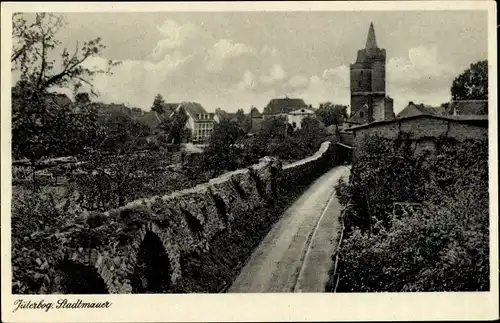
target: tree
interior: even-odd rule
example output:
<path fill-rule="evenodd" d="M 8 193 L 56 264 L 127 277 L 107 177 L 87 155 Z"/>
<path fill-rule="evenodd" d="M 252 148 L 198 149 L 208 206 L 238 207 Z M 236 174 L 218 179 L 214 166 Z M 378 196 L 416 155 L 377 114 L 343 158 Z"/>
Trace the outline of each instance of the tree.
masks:
<path fill-rule="evenodd" d="M 81 169 L 83 173 L 73 178 L 73 182 L 76 186 L 80 196 L 80 202 L 86 209 L 95 210 L 103 210 L 120 206 L 132 199 L 139 190 L 146 185 L 147 179 L 151 180 L 157 172 L 157 168 L 160 161 L 150 153 L 140 151 L 144 146 L 145 137 L 151 134 L 149 126 L 134 119 L 123 111 L 115 111 L 110 114 L 101 116 L 97 122 L 99 129 L 99 143 L 96 148 L 82 159 Z"/>
<path fill-rule="evenodd" d="M 66 48 L 60 48 L 61 43 L 55 36 L 65 24 L 65 20 L 63 16 L 50 13 L 36 13 L 30 24 L 23 14 L 18 13 L 13 16 L 13 48 L 11 56 L 12 69 L 20 74 L 20 80 L 25 82 L 33 95 L 44 94 L 46 90 L 54 87 L 63 88 L 71 87 L 76 88 L 81 88 L 84 84 L 88 86 L 92 94 L 97 94 L 91 81 L 97 74 L 107 74 L 111 72 L 111 68 L 119 64 L 119 62 L 109 60 L 105 69 L 90 68 L 83 64 L 91 58 L 95 57 L 105 49 L 99 38 L 86 41 L 80 46 L 78 41 L 75 49 L 72 53 Z M 57 53 L 61 53 L 57 60 L 53 58 Z"/>
<path fill-rule="evenodd" d="M 238 109 L 236 113 L 236 121 L 239 125 L 244 133 L 248 133 L 250 131 L 251 125 L 250 115 L 246 115 L 243 110 L 244 109 Z"/>
<path fill-rule="evenodd" d="M 215 110 L 215 114 L 219 117 L 220 120 L 229 120 L 229 116 L 227 112 L 219 107 Z"/>
<path fill-rule="evenodd" d="M 319 108 L 316 113 L 319 119 L 327 126 L 334 124 L 338 131 L 338 125 L 342 124 L 348 117 L 347 112 L 347 106 L 339 105 L 334 104 L 330 102 L 326 102 L 320 104 Z"/>
<path fill-rule="evenodd" d="M 489 252 L 488 232 L 488 140 L 478 140 L 461 143 L 454 143 L 442 137 L 437 143 L 437 153 L 428 155 L 414 154 L 409 134 L 393 140 L 374 136 L 366 137 L 361 143 L 360 154 L 353 163 L 349 180 L 336 187 L 336 192 L 340 202 L 346 209 L 343 219 L 345 229 L 339 265 L 341 291 L 359 292 L 446 291 L 468 291 L 489 290 L 488 256 Z M 393 202 L 401 201 L 422 203 L 420 209 L 395 212 Z"/>
<path fill-rule="evenodd" d="M 239 148 L 234 145 L 238 139 L 242 137 L 244 133 L 241 128 L 235 121 L 223 120 L 220 123 L 216 124 L 213 132 L 209 140 L 208 146 L 204 153 L 204 166 L 213 173 L 212 174 L 211 178 L 224 171 L 231 171 L 237 169 L 239 165 L 238 161 L 238 157 L 241 153 Z"/>
<path fill-rule="evenodd" d="M 71 104 L 48 91 L 59 88 L 72 88 L 75 92 L 84 85 L 88 86 L 91 93 L 97 95 L 92 83 L 93 78 L 99 74 L 110 74 L 112 67 L 116 66 L 118 62 L 109 61 L 106 68 L 90 68 L 83 64 L 91 58 L 100 54 L 105 47 L 99 38 L 84 42 L 81 46 L 78 42 L 75 49 L 72 53 L 66 48 L 61 48 L 61 42 L 56 38 L 58 31 L 66 24 L 63 16 L 47 13 L 37 13 L 31 16 L 16 13 L 13 18 L 13 47 L 11 56 L 12 70 L 19 75 L 19 79 L 12 91 L 12 148 L 15 156 L 29 158 L 33 166 L 40 158 L 84 153 L 86 147 L 91 139 L 84 136 L 94 133 L 92 123 L 96 116 L 92 111 L 77 114 L 73 113 Z"/>
<path fill-rule="evenodd" d="M 488 63 L 486 59 L 473 64 L 466 70 L 454 79 L 451 89 L 452 100 L 488 100 Z"/>
<path fill-rule="evenodd" d="M 91 102 L 89 94 L 86 92 L 80 92 L 75 95 L 75 102 L 78 103 L 86 104 Z"/>
<path fill-rule="evenodd" d="M 153 111 L 157 113 L 162 114 L 165 112 L 165 102 L 161 94 L 157 94 L 154 99 L 151 109 L 151 111 Z"/>
<path fill-rule="evenodd" d="M 163 120 L 159 126 L 160 130 L 167 135 L 167 141 L 170 143 L 179 144 L 186 139 L 187 133 L 185 130 L 187 119 L 188 121 L 188 116 L 184 108 L 181 106 L 178 110 L 173 113 L 169 118 Z"/>

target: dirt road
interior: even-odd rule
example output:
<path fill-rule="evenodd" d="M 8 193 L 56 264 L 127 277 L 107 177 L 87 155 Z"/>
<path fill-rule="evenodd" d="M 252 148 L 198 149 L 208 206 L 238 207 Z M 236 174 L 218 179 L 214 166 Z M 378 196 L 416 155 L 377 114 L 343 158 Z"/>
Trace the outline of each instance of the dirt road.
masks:
<path fill-rule="evenodd" d="M 285 212 L 281 220 L 275 224 L 268 234 L 254 252 L 231 287 L 227 292 L 232 293 L 259 292 L 323 292 L 328 278 L 328 271 L 332 265 L 331 255 L 337 242 L 339 231 L 338 218 L 340 214 L 340 206 L 334 193 L 334 187 L 341 177 L 347 178 L 349 171 L 348 166 L 338 166 L 329 171 L 314 182 Z"/>

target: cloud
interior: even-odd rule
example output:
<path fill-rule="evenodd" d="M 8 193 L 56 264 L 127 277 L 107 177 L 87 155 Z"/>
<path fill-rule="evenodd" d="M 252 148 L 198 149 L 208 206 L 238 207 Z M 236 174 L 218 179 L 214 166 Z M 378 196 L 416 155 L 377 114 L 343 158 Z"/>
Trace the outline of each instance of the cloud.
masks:
<path fill-rule="evenodd" d="M 309 79 L 306 76 L 302 75 L 295 75 L 288 80 L 288 86 L 290 86 L 292 88 L 301 88 L 305 86 L 309 83 Z"/>
<path fill-rule="evenodd" d="M 179 53 L 175 53 L 171 55 L 167 55 L 160 61 L 156 62 L 137 60 L 127 60 L 121 61 L 121 64 L 113 68 L 111 75 L 98 74 L 94 78 L 93 84 L 99 93 L 99 101 L 107 102 L 124 103 L 147 110 L 152 102 L 152 98 L 158 93 L 166 94 L 168 87 L 165 87 L 165 83 L 174 83 L 177 76 L 185 65 L 188 64 L 191 58 L 190 56 L 184 57 Z M 105 68 L 107 65 L 107 59 L 100 57 L 93 57 L 85 62 L 84 66 L 90 68 Z M 87 90 L 84 86 L 83 90 Z"/>
<path fill-rule="evenodd" d="M 419 46 L 408 50 L 408 57 L 396 57 L 389 59 L 386 68 L 386 72 L 387 92 L 395 98 L 396 110 L 400 110 L 410 101 L 421 102 L 431 104 L 438 104 L 444 102 L 449 99 L 449 92 L 453 79 L 458 75 L 457 68 L 448 63 L 438 61 L 437 47 L 429 47 Z"/>
<path fill-rule="evenodd" d="M 261 77 L 261 79 L 262 83 L 267 84 L 273 84 L 277 82 L 280 82 L 284 80 L 286 76 L 286 74 L 284 70 L 281 65 L 277 64 L 275 64 L 270 68 L 268 76 L 267 74 Z"/>
<path fill-rule="evenodd" d="M 278 52 L 277 48 L 273 47 L 270 47 L 266 45 L 261 49 L 260 54 L 263 56 L 276 57 L 278 56 Z"/>
<path fill-rule="evenodd" d="M 216 42 L 208 52 L 207 65 L 206 67 L 207 71 L 213 72 L 220 71 L 223 67 L 225 63 L 229 60 L 240 57 L 246 54 L 250 54 L 254 53 L 254 49 L 242 43 L 236 43 L 230 40 L 223 39 Z"/>
<path fill-rule="evenodd" d="M 350 74 L 349 76 L 350 71 L 349 67 L 345 65 L 344 65 L 331 69 L 327 69 L 323 71 L 322 77 L 329 82 L 340 87 L 344 88 L 349 86 L 350 78 Z"/>
<path fill-rule="evenodd" d="M 247 70 L 244 74 L 242 80 L 237 84 L 237 88 L 243 90 L 252 90 L 256 88 L 257 84 L 256 78 L 255 77 L 253 73 Z"/>
<path fill-rule="evenodd" d="M 172 51 L 175 50 L 186 50 L 191 52 L 196 51 L 203 42 L 209 42 L 211 37 L 199 27 L 191 23 L 181 24 L 173 20 L 166 20 L 162 25 L 157 27 L 157 29 L 160 33 L 162 37 L 157 43 L 153 51 L 150 56 L 151 59 L 161 59 Z"/>
<path fill-rule="evenodd" d="M 325 70 L 320 76 L 314 75 L 309 78 L 309 86 L 301 93 L 308 104 L 318 105 L 320 103 L 330 101 L 336 104 L 349 104 L 350 100 L 349 83 L 349 78 L 344 75 L 345 70 L 345 66 L 340 66 L 340 67 Z"/>

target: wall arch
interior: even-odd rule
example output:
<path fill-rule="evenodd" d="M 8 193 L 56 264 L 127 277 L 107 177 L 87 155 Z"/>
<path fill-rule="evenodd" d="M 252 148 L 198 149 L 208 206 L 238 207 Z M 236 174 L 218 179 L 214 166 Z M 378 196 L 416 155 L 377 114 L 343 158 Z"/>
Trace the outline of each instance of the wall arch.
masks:
<path fill-rule="evenodd" d="M 132 287 L 132 293 L 166 293 L 172 290 L 171 276 L 173 271 L 171 261 L 160 237 L 155 233 L 151 231 L 147 231 L 139 246 L 135 256 L 136 260 L 129 279 Z"/>
<path fill-rule="evenodd" d="M 62 260 L 56 267 L 56 274 L 50 287 L 51 293 L 62 294 L 109 294 L 109 290 L 104 280 L 94 267 L 70 260 Z"/>

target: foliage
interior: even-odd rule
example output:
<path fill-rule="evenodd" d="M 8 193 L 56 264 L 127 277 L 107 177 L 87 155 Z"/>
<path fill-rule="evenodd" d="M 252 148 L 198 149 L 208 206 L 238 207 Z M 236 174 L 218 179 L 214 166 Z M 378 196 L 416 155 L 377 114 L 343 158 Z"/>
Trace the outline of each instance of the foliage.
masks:
<path fill-rule="evenodd" d="M 79 202 L 85 209 L 94 210 L 104 210 L 123 205 L 136 197 L 136 192 L 140 192 L 148 181 L 153 181 L 159 170 L 161 160 L 169 160 L 164 156 L 160 157 L 148 151 L 140 151 L 147 146 L 145 138 L 151 134 L 151 130 L 147 125 L 143 124 L 124 113 L 117 112 L 111 115 L 101 116 L 98 123 L 99 127 L 99 143 L 96 148 L 81 160 L 82 164 L 72 178 L 72 182 L 81 196 Z"/>
<path fill-rule="evenodd" d="M 79 195 L 78 203 L 83 208 L 87 210 L 95 210 L 104 211 L 121 206 L 148 193 L 147 186 L 149 182 L 154 182 L 162 171 L 159 155 L 148 152 L 137 152 L 132 146 L 129 150 L 117 150 L 113 155 L 107 155 L 100 152 L 97 152 L 80 167 L 80 172 L 72 176 L 72 182 L 75 186 Z"/>
<path fill-rule="evenodd" d="M 94 93 L 91 81 L 95 75 L 110 73 L 110 69 L 119 63 L 109 60 L 106 69 L 89 68 L 83 63 L 102 52 L 105 48 L 99 38 L 84 42 L 81 46 L 77 44 L 76 49 L 71 53 L 65 48 L 60 48 L 61 43 L 55 36 L 66 23 L 63 16 L 50 13 L 36 13 L 33 18 L 20 13 L 16 13 L 13 18 L 13 49 L 11 57 L 12 69 L 20 74 L 20 80 L 30 84 L 33 95 L 40 94 L 52 87 L 64 88 L 71 86 L 77 89 L 85 84 L 90 86 L 90 90 Z M 60 53 L 60 66 L 56 65 L 55 53 Z"/>
<path fill-rule="evenodd" d="M 302 120 L 302 128 L 295 131 L 292 131 L 288 124 L 279 119 L 270 121 L 257 136 L 257 140 L 265 145 L 265 154 L 278 157 L 287 160 L 297 160 L 314 154 L 328 134 L 326 130 L 320 123 L 318 119 L 313 117 L 307 117 Z"/>
<path fill-rule="evenodd" d="M 238 139 L 244 135 L 243 131 L 236 122 L 226 120 L 222 120 L 220 123 L 216 124 L 212 134 L 210 137 L 208 145 L 204 153 L 203 166 L 204 169 L 212 171 L 212 177 L 216 176 L 219 173 L 226 171 L 231 171 L 237 169 L 239 165 L 238 157 L 241 153 L 241 149 L 235 145 Z"/>
<path fill-rule="evenodd" d="M 95 121 L 95 115 L 90 111 L 78 114 L 72 113 L 71 103 L 65 103 L 63 98 L 48 92 L 54 88 L 68 88 L 72 87 L 75 92 L 84 85 L 88 86 L 91 92 L 95 94 L 92 84 L 93 77 L 99 74 L 108 74 L 117 63 L 109 61 L 105 69 L 89 68 L 84 64 L 91 58 L 99 55 L 105 47 L 99 38 L 84 42 L 81 46 L 77 44 L 76 48 L 72 54 L 65 48 L 60 48 L 61 43 L 56 37 L 59 30 L 65 25 L 64 17 L 49 13 L 37 13 L 31 16 L 18 13 L 13 16 L 13 48 L 11 59 L 13 71 L 19 75 L 19 80 L 12 90 L 12 148 L 16 158 L 29 158 L 33 164 L 41 158 L 81 153 L 92 138 L 85 137 L 94 135 L 95 131 L 92 125 Z M 59 59 L 55 59 L 59 53 Z"/>
<path fill-rule="evenodd" d="M 151 109 L 151 111 L 158 112 L 156 113 L 163 114 L 165 111 L 165 103 L 164 99 L 161 94 L 157 94 L 154 99 Z"/>
<path fill-rule="evenodd" d="M 72 196 L 74 192 L 67 190 L 53 191 L 55 190 L 45 190 L 34 193 L 32 192 L 24 192 L 20 186 L 13 189 L 13 202 L 11 223 L 13 239 L 23 241 L 27 235 L 35 234 L 42 231 L 51 231 L 59 228 L 73 219 L 71 216 L 75 211 L 72 204 Z"/>
<path fill-rule="evenodd" d="M 167 142 L 177 144 L 177 145 L 184 141 L 188 140 L 190 135 L 190 131 L 186 131 L 186 123 L 188 119 L 188 115 L 182 106 L 168 118 L 163 120 L 159 126 L 159 128 L 163 133 L 167 135 Z"/>
<path fill-rule="evenodd" d="M 91 100 L 89 94 L 90 93 L 84 92 L 80 92 L 75 95 L 75 102 L 78 103 L 86 104 L 91 102 Z"/>
<path fill-rule="evenodd" d="M 452 100 L 488 100 L 488 63 L 486 59 L 473 64 L 466 70 L 454 79 L 451 89 Z"/>
<path fill-rule="evenodd" d="M 411 141 L 403 135 L 395 141 L 386 141 L 378 137 L 368 138 L 353 164 L 349 183 L 342 182 L 335 188 L 341 204 L 349 207 L 344 219 L 345 228 L 344 241 L 341 248 L 341 277 L 339 291 L 461 291 L 485 290 L 489 288 L 488 250 L 489 246 L 488 237 L 488 150 L 486 141 L 454 143 L 442 137 L 437 140 L 437 150 L 435 154 L 414 153 Z M 392 214 L 393 202 L 422 202 L 422 209 L 396 216 Z"/>
<path fill-rule="evenodd" d="M 248 133 L 251 129 L 251 116 L 244 113 L 243 109 L 238 109 L 235 116 L 237 124 L 238 124 L 244 133 Z"/>
<path fill-rule="evenodd" d="M 229 120 L 229 116 L 228 112 L 224 110 L 219 107 L 220 108 L 216 108 L 215 113 L 220 119 L 221 120 Z"/>
<path fill-rule="evenodd" d="M 104 115 L 100 116 L 97 123 L 99 127 L 99 142 L 98 150 L 107 152 L 130 151 L 137 147 L 139 139 L 149 136 L 152 132 L 149 126 L 134 119 L 127 114 L 117 111 L 109 115 Z"/>
<path fill-rule="evenodd" d="M 32 106 L 24 106 L 13 103 L 12 144 L 13 154 L 15 158 L 27 158 L 31 160 L 33 164 L 40 159 L 59 156 L 78 155 L 85 153 L 86 148 L 92 145 L 97 134 L 97 129 L 96 125 L 97 117 L 96 112 L 90 107 L 82 107 L 82 112 L 77 114 L 73 113 L 71 105 L 59 105 L 57 101 L 51 99 L 55 96 L 46 95 L 38 97 L 39 103 Z M 24 100 L 17 95 L 22 95 L 23 90 L 19 88 L 19 92 L 13 92 L 13 100 Z"/>
<path fill-rule="evenodd" d="M 335 125 L 337 126 L 343 123 L 348 117 L 347 112 L 347 106 L 333 104 L 332 102 L 326 102 L 320 104 L 318 109 L 316 113 L 319 119 L 323 122 L 325 126 Z"/>

